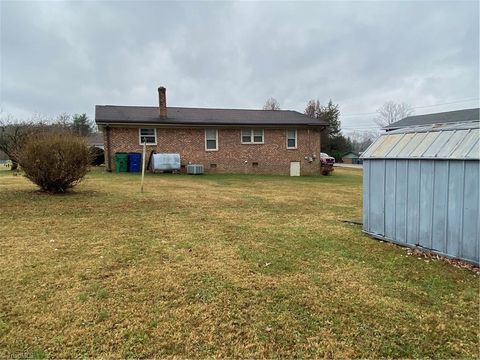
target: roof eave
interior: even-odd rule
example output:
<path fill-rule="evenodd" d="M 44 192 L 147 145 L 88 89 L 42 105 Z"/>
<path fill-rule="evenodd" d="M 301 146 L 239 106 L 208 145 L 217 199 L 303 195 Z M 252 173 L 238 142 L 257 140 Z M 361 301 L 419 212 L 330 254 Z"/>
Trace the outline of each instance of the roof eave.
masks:
<path fill-rule="evenodd" d="M 104 125 L 102 126 L 111 125 L 119 126 L 124 125 L 130 126 L 147 125 L 153 125 L 161 127 L 164 126 L 179 126 L 183 127 L 194 126 L 226 126 L 230 127 L 241 126 L 255 126 L 278 127 L 293 127 L 297 126 L 314 127 L 324 127 L 329 125 L 325 123 L 278 123 L 280 124 L 264 123 L 259 122 L 257 123 L 243 123 L 221 122 L 189 122 L 147 121 L 122 121 L 100 120 L 96 119 L 95 121 L 97 125 Z"/>

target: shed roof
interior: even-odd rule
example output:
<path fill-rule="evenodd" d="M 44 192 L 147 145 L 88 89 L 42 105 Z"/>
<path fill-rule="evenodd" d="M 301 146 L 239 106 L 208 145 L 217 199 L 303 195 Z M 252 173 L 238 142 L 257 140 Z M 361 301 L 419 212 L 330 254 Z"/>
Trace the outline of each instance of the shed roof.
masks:
<path fill-rule="evenodd" d="M 385 130 L 393 130 L 408 127 L 422 125 L 442 124 L 475 121 L 480 120 L 480 108 L 474 108 L 472 109 L 467 109 L 445 112 L 410 116 L 406 117 L 383 128 Z"/>
<path fill-rule="evenodd" d="M 95 120 L 97 124 L 147 124 L 170 125 L 263 125 L 284 125 L 327 126 L 328 123 L 320 119 L 314 119 L 296 111 L 286 110 L 257 110 L 235 109 L 196 108 L 176 107 L 167 107 L 167 119 L 160 119 L 158 107 L 148 106 L 127 106 L 97 105 L 95 109 Z"/>
<path fill-rule="evenodd" d="M 469 122 L 460 122 L 452 124 L 438 124 L 418 126 L 401 129 L 389 132 L 381 136 L 362 154 L 361 158 L 366 159 L 445 159 L 468 160 L 480 160 L 480 121 L 471 121 Z"/>
<path fill-rule="evenodd" d="M 357 153 L 353 152 L 349 152 L 345 153 L 342 157 L 343 158 L 357 158 L 360 156 Z"/>

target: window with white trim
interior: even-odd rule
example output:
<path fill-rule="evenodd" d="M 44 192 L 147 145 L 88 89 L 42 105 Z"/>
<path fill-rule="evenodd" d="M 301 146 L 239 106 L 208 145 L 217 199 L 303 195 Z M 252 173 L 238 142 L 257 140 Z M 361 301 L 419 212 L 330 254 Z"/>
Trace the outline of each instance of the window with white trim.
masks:
<path fill-rule="evenodd" d="M 296 149 L 297 147 L 297 130 L 295 129 L 287 129 L 287 149 Z"/>
<path fill-rule="evenodd" d="M 264 142 L 264 130 L 262 129 L 242 129 L 241 132 L 241 143 L 244 144 L 263 144 Z"/>
<path fill-rule="evenodd" d="M 140 128 L 139 131 L 139 145 L 143 145 L 144 141 L 147 145 L 156 145 L 157 143 L 157 139 L 156 128 Z"/>
<path fill-rule="evenodd" d="M 218 149 L 218 130 L 216 129 L 205 129 L 205 150 L 208 151 L 217 151 Z"/>

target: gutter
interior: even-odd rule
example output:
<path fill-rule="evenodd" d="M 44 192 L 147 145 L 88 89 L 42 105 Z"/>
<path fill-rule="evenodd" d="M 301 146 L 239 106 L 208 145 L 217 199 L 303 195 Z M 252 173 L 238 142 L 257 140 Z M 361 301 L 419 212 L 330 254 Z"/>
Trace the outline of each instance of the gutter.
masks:
<path fill-rule="evenodd" d="M 322 130 L 328 125 L 322 124 L 300 124 L 296 123 L 280 124 L 263 124 L 259 123 L 253 124 L 241 124 L 213 123 L 207 123 L 203 124 L 195 123 L 168 123 L 140 122 L 136 123 L 128 122 L 100 122 L 96 121 L 97 126 L 107 126 L 105 127 L 114 126 L 118 127 L 121 126 L 135 127 L 142 126 L 167 127 L 190 128 L 220 127 L 232 128 L 245 127 L 279 128 L 290 127 L 318 127 Z"/>
<path fill-rule="evenodd" d="M 106 152 L 105 150 L 107 157 L 107 167 L 106 169 L 108 172 L 112 172 L 111 159 L 110 139 L 110 128 L 108 125 L 105 127 L 106 135 Z"/>

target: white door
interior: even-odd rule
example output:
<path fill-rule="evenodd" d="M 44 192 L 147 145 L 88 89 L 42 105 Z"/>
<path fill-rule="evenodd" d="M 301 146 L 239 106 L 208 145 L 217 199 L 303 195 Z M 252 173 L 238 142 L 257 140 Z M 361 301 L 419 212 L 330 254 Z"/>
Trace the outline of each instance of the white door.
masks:
<path fill-rule="evenodd" d="M 300 176 L 300 162 L 291 162 L 290 165 L 290 176 Z"/>

